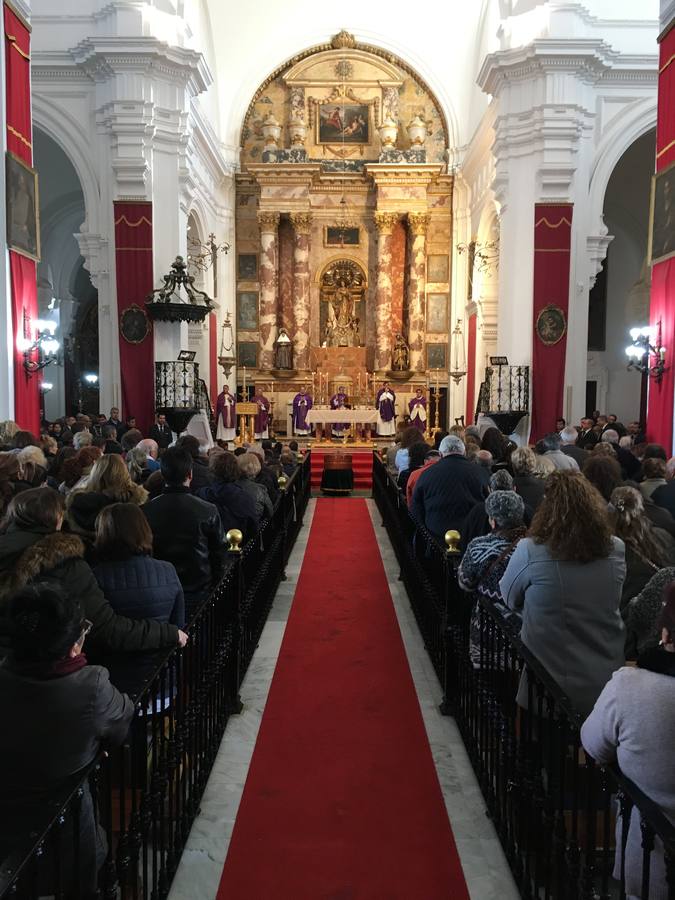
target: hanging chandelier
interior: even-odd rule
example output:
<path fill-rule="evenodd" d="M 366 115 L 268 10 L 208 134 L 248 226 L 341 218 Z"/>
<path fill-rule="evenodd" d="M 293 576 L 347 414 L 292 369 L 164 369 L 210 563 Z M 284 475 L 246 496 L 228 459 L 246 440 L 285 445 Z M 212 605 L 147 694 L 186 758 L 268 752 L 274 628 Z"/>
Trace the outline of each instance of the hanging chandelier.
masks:
<path fill-rule="evenodd" d="M 229 312 L 228 310 L 225 315 L 221 330 L 221 341 L 218 362 L 222 368 L 226 379 L 229 377 L 236 362 L 234 355 L 234 334 Z"/>

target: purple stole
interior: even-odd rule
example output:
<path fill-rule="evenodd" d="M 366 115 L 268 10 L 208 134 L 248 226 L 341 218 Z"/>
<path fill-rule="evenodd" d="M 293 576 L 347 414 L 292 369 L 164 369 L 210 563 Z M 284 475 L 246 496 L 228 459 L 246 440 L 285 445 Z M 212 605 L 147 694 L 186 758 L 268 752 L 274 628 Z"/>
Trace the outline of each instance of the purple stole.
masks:
<path fill-rule="evenodd" d="M 254 421 L 254 430 L 256 434 L 262 434 L 268 428 L 269 414 L 269 401 L 262 395 L 257 395 L 253 397 L 251 402 L 257 403 L 258 407 L 258 412 L 255 416 Z"/>
<path fill-rule="evenodd" d="M 222 414 L 223 428 L 236 428 L 236 402 L 234 396 L 228 393 L 222 392 L 218 395 L 216 410 L 216 423 Z M 226 400 L 227 396 L 230 400 L 229 404 Z"/>
<path fill-rule="evenodd" d="M 308 394 L 303 394 L 299 393 L 295 395 L 293 402 L 293 425 L 296 430 L 305 430 L 309 428 L 306 422 L 306 418 L 308 411 L 312 408 L 313 404 L 312 397 Z"/>
<path fill-rule="evenodd" d="M 409 411 L 412 425 L 419 429 L 421 432 L 425 431 L 426 425 L 426 416 L 425 414 L 424 420 L 419 417 L 417 408 L 421 407 L 426 415 L 427 400 L 423 397 L 419 398 L 416 397 L 409 401 Z"/>
<path fill-rule="evenodd" d="M 331 397 L 330 404 L 331 409 L 335 410 L 336 409 L 343 408 L 347 397 L 343 394 L 336 394 Z M 332 429 L 336 431 L 342 431 L 348 428 L 348 423 L 332 423 Z"/>
<path fill-rule="evenodd" d="M 383 422 L 389 422 L 393 420 L 395 416 L 395 393 L 390 389 L 381 388 L 378 393 L 376 400 L 376 406 Z M 392 396 L 383 398 L 383 396 L 386 393 Z"/>

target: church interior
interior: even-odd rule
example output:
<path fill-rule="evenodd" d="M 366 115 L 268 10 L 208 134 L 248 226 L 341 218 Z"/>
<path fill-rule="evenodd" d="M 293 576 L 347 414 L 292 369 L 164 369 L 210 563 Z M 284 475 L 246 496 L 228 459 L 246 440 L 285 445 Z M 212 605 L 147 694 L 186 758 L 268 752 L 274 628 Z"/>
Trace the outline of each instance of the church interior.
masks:
<path fill-rule="evenodd" d="M 3 0 L 0 115 L 4 145 L 0 343 L 0 702 L 17 734 L 0 741 L 0 898 L 320 899 L 675 898 L 675 788 L 667 746 L 675 733 L 675 449 L 675 0 L 452 0 L 416 9 L 398 0 L 235 4 L 206 0 Z"/>

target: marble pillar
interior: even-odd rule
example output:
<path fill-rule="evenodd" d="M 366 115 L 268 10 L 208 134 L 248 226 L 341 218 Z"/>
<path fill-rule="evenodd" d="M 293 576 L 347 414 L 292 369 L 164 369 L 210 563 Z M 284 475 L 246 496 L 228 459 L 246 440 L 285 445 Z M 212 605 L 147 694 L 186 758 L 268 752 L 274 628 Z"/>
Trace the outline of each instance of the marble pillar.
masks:
<path fill-rule="evenodd" d="M 397 213 L 385 212 L 376 212 L 374 216 L 375 225 L 378 231 L 378 249 L 376 267 L 375 320 L 376 339 L 375 356 L 375 370 L 382 371 L 388 369 L 391 365 L 392 337 L 391 321 L 392 309 L 392 237 L 394 226 L 400 217 Z"/>
<path fill-rule="evenodd" d="M 424 347 L 425 327 L 425 285 L 426 263 L 426 234 L 429 218 L 426 213 L 409 213 L 408 218 L 410 233 L 409 258 L 409 274 L 408 315 L 409 331 L 407 338 L 410 350 L 410 368 L 414 371 L 425 371 Z"/>
<path fill-rule="evenodd" d="M 309 264 L 310 238 L 312 218 L 311 213 L 293 213 L 290 218 L 294 231 L 293 275 L 294 351 L 294 368 L 300 370 L 309 369 L 310 363 L 309 356 L 310 328 L 310 271 Z"/>
<path fill-rule="evenodd" d="M 260 289 L 259 334 L 260 346 L 259 351 L 258 368 L 262 370 L 274 368 L 274 342 L 276 338 L 277 320 L 278 254 L 278 227 L 280 216 L 279 212 L 259 211 L 258 218 L 260 233 L 260 269 L 259 273 Z"/>

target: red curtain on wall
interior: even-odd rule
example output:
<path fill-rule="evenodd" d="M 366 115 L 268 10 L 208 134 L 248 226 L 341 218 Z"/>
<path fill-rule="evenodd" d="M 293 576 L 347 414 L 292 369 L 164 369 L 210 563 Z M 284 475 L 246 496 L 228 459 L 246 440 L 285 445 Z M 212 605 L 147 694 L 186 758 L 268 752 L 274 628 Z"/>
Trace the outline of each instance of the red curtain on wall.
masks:
<path fill-rule="evenodd" d="M 667 348 L 667 368 L 660 384 L 650 379 L 648 404 L 647 431 L 649 440 L 663 445 L 670 455 L 673 442 L 673 424 L 675 385 L 675 257 L 653 265 L 650 304 L 650 324 L 657 334 L 660 325 L 662 345 Z M 660 65 L 658 89 L 658 106 L 656 152 L 656 168 L 657 172 L 675 163 L 675 25 L 664 36 L 660 44 Z"/>
<path fill-rule="evenodd" d="M 219 351 L 218 336 L 217 317 L 212 312 L 209 316 L 209 390 L 211 403 L 215 410 L 219 389 L 220 374 L 218 368 L 218 355 Z"/>
<path fill-rule="evenodd" d="M 12 250 L 9 254 L 11 282 L 11 303 L 14 338 L 14 379 L 15 419 L 20 426 L 38 434 L 40 425 L 39 380 L 38 375 L 28 376 L 23 367 L 23 354 L 16 349 L 16 339 L 23 337 L 34 338 L 34 322 L 38 315 L 37 296 L 36 262 Z M 5 65 L 7 117 L 6 122 L 7 144 L 9 150 L 27 164 L 32 166 L 32 137 L 30 83 L 30 31 L 24 22 L 7 5 L 3 5 L 5 40 Z"/>
<path fill-rule="evenodd" d="M 532 417 L 531 440 L 535 441 L 555 429 L 556 419 L 562 415 L 563 407 L 565 359 L 566 353 L 566 333 L 554 344 L 544 343 L 537 333 L 537 318 L 548 305 L 562 309 L 566 321 L 568 316 L 571 230 L 573 208 L 571 204 L 535 204 L 534 221 L 533 343 L 532 366 Z"/>
<path fill-rule="evenodd" d="M 465 419 L 466 424 L 474 423 L 475 407 L 476 360 L 477 324 L 477 318 L 476 314 L 469 315 L 468 324 L 467 362 L 466 414 Z"/>
<path fill-rule="evenodd" d="M 115 201 L 114 206 L 117 300 L 120 321 L 124 311 L 134 305 L 143 309 L 147 296 L 153 289 L 153 236 L 152 203 L 143 201 Z M 151 330 L 141 343 L 131 343 L 124 338 L 120 327 L 119 345 L 122 394 L 121 403 L 123 417 L 135 416 L 139 427 L 145 432 L 153 422 L 155 389 L 153 336 Z"/>

